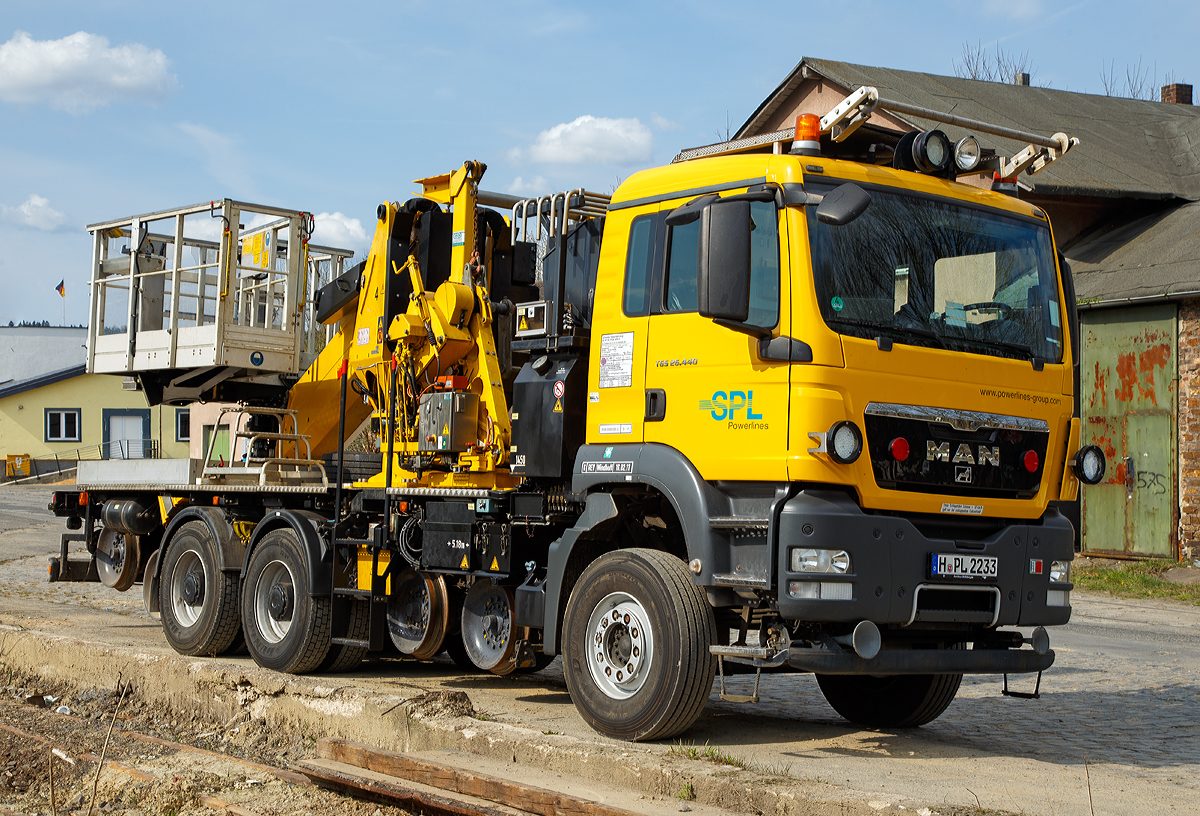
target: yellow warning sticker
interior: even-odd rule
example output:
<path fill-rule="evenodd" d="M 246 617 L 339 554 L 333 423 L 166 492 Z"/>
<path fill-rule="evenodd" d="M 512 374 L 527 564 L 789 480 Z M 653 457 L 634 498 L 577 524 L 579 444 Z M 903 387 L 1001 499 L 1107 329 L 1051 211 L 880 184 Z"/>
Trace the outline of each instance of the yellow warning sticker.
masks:
<path fill-rule="evenodd" d="M 448 427 L 448 423 L 444 425 L 444 426 L 441 433 L 443 435 L 448 435 L 449 431 Z"/>
<path fill-rule="evenodd" d="M 552 412 L 558 413 L 562 413 L 563 411 L 561 399 L 557 399 L 554 407 Z"/>
<path fill-rule="evenodd" d="M 525 317 L 522 316 L 520 321 L 519 330 L 528 330 L 528 325 Z"/>
<path fill-rule="evenodd" d="M 465 569 L 469 569 L 469 564 L 467 556 L 464 553 L 460 567 L 460 568 Z"/>
<path fill-rule="evenodd" d="M 498 558 L 494 557 L 489 568 L 492 571 L 498 571 L 499 568 L 497 559 Z"/>

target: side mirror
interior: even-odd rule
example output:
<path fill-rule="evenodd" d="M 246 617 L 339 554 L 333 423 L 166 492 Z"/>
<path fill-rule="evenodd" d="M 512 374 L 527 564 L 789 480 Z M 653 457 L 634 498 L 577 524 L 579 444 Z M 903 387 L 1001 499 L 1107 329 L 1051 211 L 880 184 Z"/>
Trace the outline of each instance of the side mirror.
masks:
<path fill-rule="evenodd" d="M 749 303 L 751 260 L 751 237 L 752 223 L 749 200 L 714 200 L 703 207 L 700 214 L 700 225 L 698 271 L 698 311 L 701 316 L 744 323 L 749 318 Z"/>
<path fill-rule="evenodd" d="M 824 196 L 816 211 L 818 222 L 835 226 L 842 226 L 850 223 L 859 217 L 869 206 L 872 200 L 868 193 L 853 183 L 846 183 L 839 186 Z"/>

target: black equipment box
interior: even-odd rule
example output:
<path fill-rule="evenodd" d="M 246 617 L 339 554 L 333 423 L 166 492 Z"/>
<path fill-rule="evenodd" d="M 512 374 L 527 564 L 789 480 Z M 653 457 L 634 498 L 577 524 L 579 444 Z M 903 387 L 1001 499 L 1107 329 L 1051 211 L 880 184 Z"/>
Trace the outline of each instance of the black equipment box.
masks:
<path fill-rule="evenodd" d="M 551 354 L 525 363 L 513 385 L 511 471 L 514 475 L 560 479 L 567 478 L 572 470 L 576 453 L 585 438 L 587 369 L 586 359 L 567 354 Z"/>
<path fill-rule="evenodd" d="M 476 548 L 480 553 L 480 568 L 487 572 L 499 575 L 507 575 L 511 569 L 512 546 L 509 525 L 497 522 L 481 522 L 477 525 Z"/>
<path fill-rule="evenodd" d="M 475 516 L 474 501 L 437 501 L 427 503 L 425 507 L 426 515 L 425 521 L 421 524 L 422 538 L 421 564 L 423 568 L 437 568 L 461 571 L 472 571 L 478 568 L 479 557 L 476 550 L 471 546 L 474 539 Z"/>

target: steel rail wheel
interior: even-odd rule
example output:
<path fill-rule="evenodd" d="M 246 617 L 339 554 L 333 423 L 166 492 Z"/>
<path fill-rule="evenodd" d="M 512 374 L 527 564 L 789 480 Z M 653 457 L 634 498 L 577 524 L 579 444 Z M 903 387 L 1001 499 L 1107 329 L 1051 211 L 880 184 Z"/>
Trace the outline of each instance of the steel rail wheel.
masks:
<path fill-rule="evenodd" d="M 95 557 L 98 575 L 102 584 L 107 587 L 123 592 L 131 588 L 136 581 L 140 557 L 138 537 L 108 528 L 103 528 L 97 542 Z"/>
<path fill-rule="evenodd" d="M 218 570 L 217 545 L 207 525 L 201 521 L 192 521 L 181 526 L 165 546 L 159 584 L 159 600 L 161 624 L 168 643 L 179 653 L 187 655 L 218 655 L 226 652 L 238 637 L 242 623 L 238 600 L 240 581 L 237 573 Z"/>
<path fill-rule="evenodd" d="M 708 648 L 717 640 L 713 612 L 701 590 L 693 584 L 685 563 L 667 553 L 641 549 L 626 549 L 605 554 L 588 566 L 576 584 L 566 608 L 563 638 L 563 663 L 567 685 L 577 709 L 593 728 L 612 737 L 633 740 L 662 739 L 678 735 L 691 726 L 702 712 L 712 688 L 717 665 Z"/>
<path fill-rule="evenodd" d="M 449 603 L 447 587 L 444 576 L 427 574 L 408 569 L 394 579 L 394 592 L 388 600 L 387 613 L 387 625 L 392 642 L 400 652 L 421 660 L 430 659 L 442 650 L 449 623 Z"/>
<path fill-rule="evenodd" d="M 516 669 L 514 650 L 516 628 L 513 621 L 513 597 L 509 588 L 493 584 L 490 579 L 480 579 L 473 584 L 464 599 L 461 619 L 462 639 L 468 657 L 475 666 L 499 675 L 507 675 Z"/>
<path fill-rule="evenodd" d="M 309 597 L 304 556 L 296 533 L 291 528 L 280 528 L 269 532 L 261 539 L 251 555 L 245 577 L 246 591 L 241 599 L 246 646 L 256 663 L 266 668 L 296 674 L 312 671 L 322 664 L 329 652 L 331 619 L 329 597 Z"/>

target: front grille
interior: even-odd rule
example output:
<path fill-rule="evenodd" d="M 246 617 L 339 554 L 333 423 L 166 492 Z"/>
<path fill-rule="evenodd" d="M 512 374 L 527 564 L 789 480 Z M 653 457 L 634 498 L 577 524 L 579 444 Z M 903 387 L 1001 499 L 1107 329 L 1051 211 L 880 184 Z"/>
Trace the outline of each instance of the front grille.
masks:
<path fill-rule="evenodd" d="M 912 621 L 927 622 L 944 622 L 993 623 L 998 614 L 999 592 L 995 586 L 979 587 L 941 586 L 922 585 L 916 588 Z"/>

